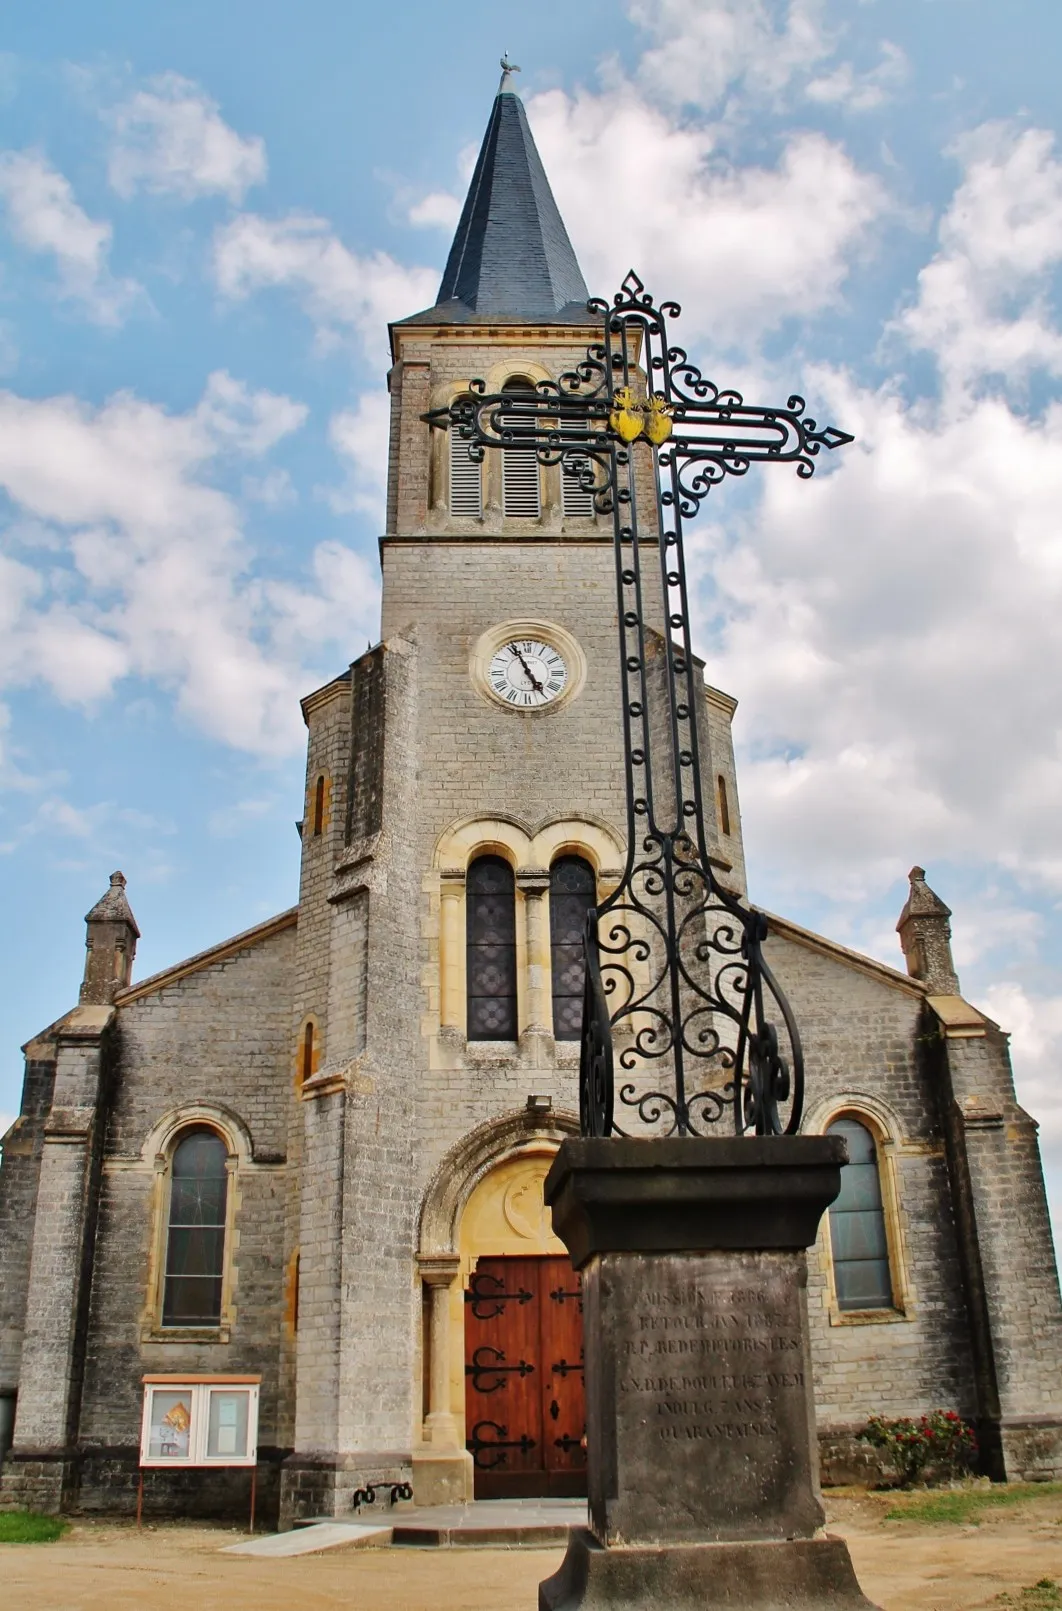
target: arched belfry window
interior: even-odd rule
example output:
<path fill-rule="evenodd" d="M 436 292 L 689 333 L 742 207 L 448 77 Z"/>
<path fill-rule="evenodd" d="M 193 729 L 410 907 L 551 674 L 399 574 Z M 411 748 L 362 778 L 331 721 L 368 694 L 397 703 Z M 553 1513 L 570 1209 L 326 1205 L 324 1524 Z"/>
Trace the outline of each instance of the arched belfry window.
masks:
<path fill-rule="evenodd" d="M 472 1040 L 516 1040 L 518 1035 L 516 973 L 515 882 L 512 867 L 500 857 L 490 855 L 477 858 L 468 868 L 466 885 L 467 1001 L 467 1037 Z"/>
<path fill-rule="evenodd" d="M 837 1304 L 841 1311 L 886 1309 L 895 1306 L 877 1148 L 874 1135 L 866 1125 L 850 1115 L 834 1121 L 826 1133 L 843 1136 L 848 1143 L 849 1161 L 841 1170 L 841 1192 L 829 1209 L 829 1223 Z"/>
<path fill-rule="evenodd" d="M 227 1145 L 214 1129 L 199 1128 L 184 1133 L 172 1155 L 162 1318 L 163 1327 L 217 1326 L 221 1319 L 228 1186 Z"/>
<path fill-rule="evenodd" d="M 540 470 L 535 447 L 515 443 L 502 450 L 503 512 L 508 517 L 540 518 L 541 513 Z M 534 388 L 528 380 L 514 379 L 505 385 L 504 392 L 515 395 L 534 396 Z M 527 418 L 516 416 L 505 416 L 505 424 L 531 431 L 533 427 Z"/>
<path fill-rule="evenodd" d="M 596 904 L 596 878 L 593 868 L 581 857 L 570 855 L 557 858 L 550 870 L 550 926 L 553 1028 L 557 1040 L 577 1040 L 581 1037 L 584 975 L 584 949 L 583 938 L 587 911 Z"/>
<path fill-rule="evenodd" d="M 454 516 L 481 517 L 483 512 L 482 473 L 482 461 L 472 456 L 471 443 L 463 437 L 457 427 L 451 427 L 449 438 L 450 513 Z"/>

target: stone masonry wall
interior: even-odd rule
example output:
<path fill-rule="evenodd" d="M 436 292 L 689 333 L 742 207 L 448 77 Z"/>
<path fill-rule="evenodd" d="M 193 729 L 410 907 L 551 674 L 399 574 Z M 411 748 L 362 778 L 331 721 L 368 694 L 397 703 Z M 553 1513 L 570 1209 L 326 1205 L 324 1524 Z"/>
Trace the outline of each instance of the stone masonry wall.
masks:
<path fill-rule="evenodd" d="M 291 980 L 296 931 L 291 926 L 119 1009 L 119 1058 L 105 1148 L 80 1427 L 82 1508 L 113 1508 L 116 1494 L 134 1490 L 144 1372 L 255 1372 L 262 1376 L 259 1436 L 261 1461 L 277 1459 L 280 1421 L 278 1358 L 284 1299 L 283 1241 L 287 1113 L 291 1083 Z M 168 1117 L 201 1104 L 233 1116 L 250 1141 L 250 1158 L 241 1158 L 229 1188 L 236 1193 L 231 1329 L 228 1341 L 164 1339 L 157 1329 L 152 1276 L 159 1179 L 154 1155 L 142 1155 L 150 1132 Z M 230 1473 L 212 1485 L 220 1493 L 228 1482 L 235 1510 L 245 1506 L 246 1474 Z M 178 1481 L 168 1502 L 165 1473 L 151 1478 L 155 1506 L 180 1508 Z"/>
<path fill-rule="evenodd" d="M 972 1417 L 976 1412 L 968 1320 L 937 1092 L 919 1054 L 923 994 L 899 975 L 893 982 L 789 939 L 771 938 L 765 952 L 791 1002 L 801 1032 L 807 1064 L 806 1129 L 821 1130 L 840 1109 L 865 1115 L 877 1131 L 887 1130 L 883 1154 L 895 1171 L 898 1223 L 892 1230 L 904 1288 L 897 1296 L 903 1306 L 890 1319 L 848 1320 L 830 1300 L 828 1216 L 824 1219 L 816 1247 L 809 1251 L 809 1304 L 817 1413 L 824 1447 L 824 1480 L 840 1480 L 866 1473 L 872 1463 L 852 1437 L 870 1414 L 911 1415 L 942 1406 Z"/>
<path fill-rule="evenodd" d="M 2 1167 L 0 1171 L 0 1396 L 11 1397 L 17 1389 L 31 1248 L 45 1120 L 50 1109 L 55 1073 L 54 1058 L 47 1057 L 48 1046 L 39 1041 L 30 1045 L 39 1055 L 27 1058 L 20 1114 L 4 1139 Z"/>

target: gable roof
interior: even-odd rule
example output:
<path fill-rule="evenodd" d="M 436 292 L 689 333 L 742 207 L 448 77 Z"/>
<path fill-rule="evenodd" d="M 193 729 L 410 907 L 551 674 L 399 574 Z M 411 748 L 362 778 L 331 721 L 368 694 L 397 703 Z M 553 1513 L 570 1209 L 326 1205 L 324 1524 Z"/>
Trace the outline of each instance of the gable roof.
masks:
<path fill-rule="evenodd" d="M 505 88 L 497 94 L 434 307 L 398 324 L 481 322 L 484 318 L 526 323 L 587 323 L 588 292 L 529 127 L 523 103 L 513 89 Z"/>
<path fill-rule="evenodd" d="M 298 907 L 296 906 L 239 934 L 116 993 L 113 1005 L 123 1007 L 179 981 L 189 975 L 203 970 L 296 925 L 298 920 Z"/>

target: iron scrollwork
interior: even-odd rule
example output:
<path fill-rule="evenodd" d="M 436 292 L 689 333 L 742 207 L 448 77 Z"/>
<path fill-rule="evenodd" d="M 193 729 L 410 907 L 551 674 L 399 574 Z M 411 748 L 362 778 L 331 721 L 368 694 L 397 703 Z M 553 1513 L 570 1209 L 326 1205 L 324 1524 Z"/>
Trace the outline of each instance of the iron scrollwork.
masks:
<path fill-rule="evenodd" d="M 466 1375 L 471 1378 L 471 1386 L 477 1392 L 488 1394 L 505 1388 L 507 1375 L 516 1374 L 522 1379 L 534 1372 L 534 1366 L 522 1359 L 515 1365 L 505 1364 L 505 1352 L 484 1344 L 473 1351 L 471 1363 L 465 1364 Z M 494 1377 L 490 1386 L 484 1385 L 485 1380 Z M 489 1354 L 494 1359 L 486 1359 Z"/>
<path fill-rule="evenodd" d="M 388 1502 L 392 1507 L 400 1501 L 412 1501 L 413 1491 L 411 1484 L 404 1482 L 396 1483 L 370 1484 L 356 1490 L 352 1496 L 353 1509 L 360 1511 L 362 1504 L 373 1504 L 377 1501 L 378 1489 L 383 1488 L 387 1490 Z"/>
<path fill-rule="evenodd" d="M 714 386 L 668 334 L 679 304 L 655 302 L 633 270 L 612 300 L 587 303 L 603 330 L 575 369 L 526 393 L 487 394 L 483 381 L 473 382 L 468 396 L 423 416 L 430 425 L 457 431 L 480 461 L 487 448 L 533 447 L 542 466 L 559 465 L 592 493 L 595 511 L 612 516 L 618 614 L 627 815 L 627 857 L 619 886 L 587 915 L 580 1097 L 581 1127 L 586 1135 L 627 1134 L 616 1121 L 616 1103 L 650 1134 L 704 1135 L 728 1119 L 735 1133 L 780 1134 L 798 1130 L 803 1105 L 803 1054 L 793 1013 L 763 954 L 769 922 L 721 881 L 706 826 L 702 759 L 708 756 L 703 684 L 692 647 L 683 528 L 713 487 L 757 464 L 790 464 L 804 480 L 813 475 L 819 454 L 854 440 L 836 427 L 820 428 L 795 393 L 783 407 L 749 405 L 738 391 Z M 639 522 L 638 492 L 644 494 L 649 518 Z"/>
<path fill-rule="evenodd" d="M 533 1296 L 532 1292 L 521 1288 L 514 1292 L 506 1292 L 504 1281 L 488 1272 L 477 1272 L 472 1275 L 469 1286 L 464 1295 L 464 1301 L 471 1306 L 472 1316 L 478 1320 L 488 1320 L 503 1314 L 507 1303 L 514 1302 L 521 1306 L 531 1301 Z M 482 1305 L 493 1305 L 485 1309 Z"/>
<path fill-rule="evenodd" d="M 473 1456 L 474 1464 L 482 1469 L 489 1470 L 506 1465 L 508 1460 L 507 1450 L 516 1449 L 525 1455 L 536 1446 L 536 1440 L 525 1433 L 518 1439 L 508 1439 L 508 1427 L 489 1420 L 481 1420 L 474 1425 L 466 1446 Z M 488 1440 L 481 1435 L 484 1429 L 489 1429 L 498 1435 Z M 496 1453 L 496 1458 L 486 1458 L 490 1453 Z"/>

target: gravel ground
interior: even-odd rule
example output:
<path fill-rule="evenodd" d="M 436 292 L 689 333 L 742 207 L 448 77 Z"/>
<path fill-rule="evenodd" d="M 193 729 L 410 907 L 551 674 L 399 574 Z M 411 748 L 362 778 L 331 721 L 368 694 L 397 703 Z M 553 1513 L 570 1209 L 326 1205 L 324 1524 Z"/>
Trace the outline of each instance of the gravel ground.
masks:
<path fill-rule="evenodd" d="M 56 1544 L 0 1545 L 0 1599 L 5 1611 L 334 1611 L 536 1611 L 538 1582 L 554 1570 L 562 1550 L 433 1550 L 342 1548 L 316 1555 L 274 1560 L 232 1556 L 218 1552 L 241 1535 L 234 1530 L 177 1524 L 146 1525 L 142 1532 L 125 1523 L 79 1522 Z M 1046 1577 L 1062 1586 L 1062 1494 L 1056 1491 L 1007 1508 L 981 1513 L 976 1523 L 940 1525 L 884 1520 L 890 1502 L 885 1496 L 835 1492 L 827 1498 L 830 1530 L 847 1538 L 864 1591 L 885 1611 L 971 1611 L 979 1607 L 1062 1605 L 1062 1598 L 1022 1599 L 1022 1591 Z"/>

